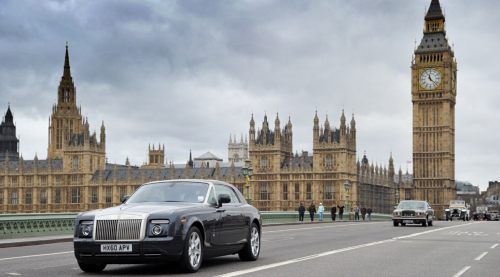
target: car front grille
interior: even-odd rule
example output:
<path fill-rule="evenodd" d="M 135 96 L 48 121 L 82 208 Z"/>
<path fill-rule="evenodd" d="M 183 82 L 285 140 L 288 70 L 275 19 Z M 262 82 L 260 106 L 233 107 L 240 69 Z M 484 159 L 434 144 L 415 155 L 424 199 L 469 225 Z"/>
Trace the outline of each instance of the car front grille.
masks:
<path fill-rule="evenodd" d="M 408 216 L 406 217 L 415 216 L 415 211 L 409 210 L 404 210 L 403 212 L 402 210 L 402 215 L 403 217 Z"/>
<path fill-rule="evenodd" d="M 95 240 L 121 241 L 126 240 L 139 240 L 141 236 L 141 227 L 142 219 L 114 219 L 112 220 L 97 220 L 96 225 L 95 236 Z"/>

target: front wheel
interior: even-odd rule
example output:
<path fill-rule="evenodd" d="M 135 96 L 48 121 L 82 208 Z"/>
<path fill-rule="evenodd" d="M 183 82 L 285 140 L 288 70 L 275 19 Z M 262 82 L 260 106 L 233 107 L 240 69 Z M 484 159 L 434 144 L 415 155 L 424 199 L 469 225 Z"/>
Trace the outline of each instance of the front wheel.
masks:
<path fill-rule="evenodd" d="M 189 230 L 187 234 L 184 249 L 183 254 L 180 261 L 182 269 L 186 272 L 192 273 L 198 271 L 202 263 L 203 257 L 203 249 L 202 236 L 200 231 L 197 227 L 193 226 Z"/>
<path fill-rule="evenodd" d="M 260 233 L 258 228 L 256 224 L 252 223 L 248 240 L 243 249 L 242 249 L 238 252 L 239 258 L 243 261 L 254 261 L 258 259 L 260 252 Z"/>
<path fill-rule="evenodd" d="M 428 223 L 428 219 L 426 218 L 422 223 L 422 227 L 427 227 Z"/>
<path fill-rule="evenodd" d="M 100 272 L 103 271 L 106 266 L 106 264 L 90 264 L 78 262 L 78 265 L 81 270 L 85 272 L 94 273 Z"/>
<path fill-rule="evenodd" d="M 396 227 L 398 227 L 398 222 L 394 220 L 393 222 L 393 226 Z"/>

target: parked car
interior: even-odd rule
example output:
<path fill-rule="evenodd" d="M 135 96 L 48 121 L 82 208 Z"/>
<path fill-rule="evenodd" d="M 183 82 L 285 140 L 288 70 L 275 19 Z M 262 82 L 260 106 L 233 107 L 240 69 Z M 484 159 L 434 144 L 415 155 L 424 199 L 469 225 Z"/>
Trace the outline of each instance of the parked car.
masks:
<path fill-rule="evenodd" d="M 434 217 L 434 210 L 430 206 L 427 201 L 415 200 L 403 200 L 396 206 L 392 216 L 393 224 L 396 228 L 400 223 L 402 227 L 408 224 L 420 224 L 425 227 L 426 226 L 432 226 Z"/>
<path fill-rule="evenodd" d="M 109 264 L 162 263 L 168 261 L 176 261 L 175 265 L 180 267 L 186 272 L 197 272 L 205 258 L 238 253 L 240 260 L 253 261 L 258 259 L 261 247 L 261 231 L 262 223 L 259 211 L 246 202 L 242 194 L 232 185 L 224 182 L 212 180 L 172 180 L 147 183 L 141 186 L 130 198 L 125 197 L 122 205 L 105 209 L 81 213 L 75 218 L 74 253 L 80 269 L 86 272 L 100 272 Z"/>

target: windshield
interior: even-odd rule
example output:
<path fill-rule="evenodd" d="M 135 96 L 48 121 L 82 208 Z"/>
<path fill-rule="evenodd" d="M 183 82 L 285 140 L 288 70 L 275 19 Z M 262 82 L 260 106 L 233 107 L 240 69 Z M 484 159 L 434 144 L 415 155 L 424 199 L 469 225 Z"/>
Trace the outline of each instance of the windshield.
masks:
<path fill-rule="evenodd" d="M 126 203 L 158 202 L 178 202 L 199 203 L 203 203 L 207 194 L 209 185 L 207 183 L 195 182 L 166 182 L 164 183 L 156 183 L 143 186 L 138 189 L 129 199 Z"/>
<path fill-rule="evenodd" d="M 425 202 L 415 201 L 402 201 L 404 202 L 400 202 L 397 208 L 400 209 L 409 209 L 416 210 L 416 209 L 420 210 L 424 210 L 426 205 L 425 206 Z"/>

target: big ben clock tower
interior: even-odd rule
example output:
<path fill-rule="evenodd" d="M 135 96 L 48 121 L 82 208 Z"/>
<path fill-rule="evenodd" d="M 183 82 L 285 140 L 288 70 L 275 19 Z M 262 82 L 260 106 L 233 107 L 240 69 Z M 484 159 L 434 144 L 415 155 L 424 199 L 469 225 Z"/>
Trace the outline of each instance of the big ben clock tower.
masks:
<path fill-rule="evenodd" d="M 456 198 L 455 175 L 455 114 L 456 92 L 456 78 L 457 66 L 453 51 L 448 43 L 445 30 L 445 19 L 440 6 L 439 0 L 432 0 L 425 18 L 423 37 L 418 47 L 415 51 L 412 63 L 413 140 L 413 169 L 414 175 L 413 179 L 414 189 L 413 199 L 427 200 L 435 210 L 437 218 L 443 218 L 444 208 L 449 205 L 449 201 Z"/>

